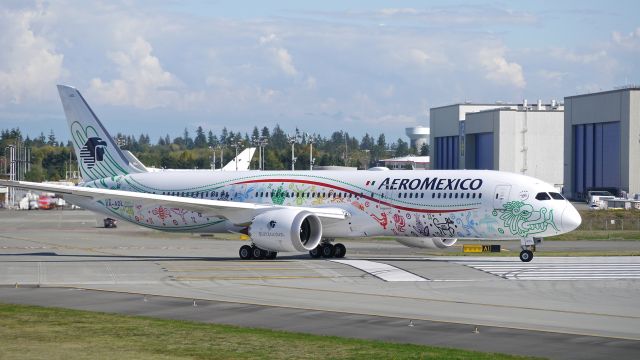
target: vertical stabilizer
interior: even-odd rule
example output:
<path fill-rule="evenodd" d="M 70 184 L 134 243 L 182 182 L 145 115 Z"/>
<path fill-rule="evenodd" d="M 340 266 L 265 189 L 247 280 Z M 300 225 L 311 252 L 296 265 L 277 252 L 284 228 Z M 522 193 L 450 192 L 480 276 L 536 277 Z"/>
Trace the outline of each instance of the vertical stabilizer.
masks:
<path fill-rule="evenodd" d="M 143 172 L 145 171 L 133 166 L 117 145 L 91 109 L 78 90 L 72 87 L 61 85 L 57 85 L 58 89 L 70 130 L 74 148 L 83 180 L 88 181 L 115 176 Z"/>
<path fill-rule="evenodd" d="M 221 170 L 224 171 L 245 171 L 249 170 L 251 159 L 252 159 L 256 149 L 255 147 L 250 147 L 252 148 L 247 148 L 242 151 L 238 156 L 227 163 Z"/>

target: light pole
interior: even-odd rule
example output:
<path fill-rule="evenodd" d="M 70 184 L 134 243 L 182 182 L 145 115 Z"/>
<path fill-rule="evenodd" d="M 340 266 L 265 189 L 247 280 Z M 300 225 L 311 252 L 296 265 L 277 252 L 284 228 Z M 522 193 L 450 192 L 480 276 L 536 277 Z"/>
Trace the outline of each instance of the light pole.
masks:
<path fill-rule="evenodd" d="M 212 153 L 212 160 L 210 165 L 211 169 L 211 170 L 215 170 L 215 150 L 213 146 L 209 146 L 209 148 Z"/>
<path fill-rule="evenodd" d="M 294 151 L 295 144 L 297 143 L 298 138 L 295 134 L 294 136 L 287 136 L 288 140 L 288 141 L 291 145 L 291 160 L 292 158 L 291 165 L 291 170 L 293 171 L 295 167 L 295 163 L 297 159 L 295 158 Z"/>
<path fill-rule="evenodd" d="M 313 170 L 313 167 L 315 160 L 313 157 L 313 145 L 316 140 L 315 136 L 313 135 L 312 135 L 308 137 L 308 142 L 310 146 L 310 170 Z"/>
<path fill-rule="evenodd" d="M 238 147 L 241 147 L 243 143 L 241 141 L 237 141 L 231 146 L 235 148 L 235 170 L 238 171 Z"/>

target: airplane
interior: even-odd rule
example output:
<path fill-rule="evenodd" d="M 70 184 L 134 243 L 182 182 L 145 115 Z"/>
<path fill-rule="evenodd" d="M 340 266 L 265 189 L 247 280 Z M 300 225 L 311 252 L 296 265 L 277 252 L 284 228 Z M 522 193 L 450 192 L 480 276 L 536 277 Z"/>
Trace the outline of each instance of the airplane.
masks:
<path fill-rule="evenodd" d="M 71 203 L 90 210 L 156 230 L 198 233 L 236 233 L 248 235 L 252 244 L 239 247 L 240 259 L 274 259 L 279 252 L 308 252 L 312 258 L 340 258 L 346 255 L 346 246 L 335 242 L 335 238 L 391 236 L 406 246 L 431 249 L 442 249 L 452 246 L 460 239 L 521 240 L 520 260 L 531 262 L 536 244 L 544 237 L 562 234 L 576 229 L 582 223 L 579 213 L 554 187 L 540 180 L 520 174 L 488 170 L 360 171 L 225 171 L 196 170 L 147 172 L 132 165 L 113 140 L 78 90 L 70 86 L 57 85 L 71 133 L 75 152 L 78 156 L 83 182 L 76 186 L 53 185 L 19 181 L 0 181 L 1 185 L 53 192 Z"/>
<path fill-rule="evenodd" d="M 245 149 L 233 159 L 220 169 L 216 169 L 213 171 L 245 171 L 249 170 L 251 159 L 252 159 L 256 149 L 255 147 L 250 147 Z M 150 167 L 145 166 L 136 156 L 129 151 L 120 149 L 124 156 L 129 162 L 130 166 L 136 167 L 145 172 L 172 171 L 183 171 L 183 169 L 169 169 Z"/>

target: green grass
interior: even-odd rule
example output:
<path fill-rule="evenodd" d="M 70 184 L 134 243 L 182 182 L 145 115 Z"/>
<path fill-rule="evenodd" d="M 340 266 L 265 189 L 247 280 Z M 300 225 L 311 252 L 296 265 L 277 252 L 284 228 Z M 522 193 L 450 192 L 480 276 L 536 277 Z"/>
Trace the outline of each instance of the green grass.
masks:
<path fill-rule="evenodd" d="M 407 359 L 526 359 L 516 356 L 413 345 L 313 335 L 200 323 L 108 314 L 74 310 L 17 305 L 0 304 L 0 359 L 313 359 L 376 359 L 380 358 Z"/>

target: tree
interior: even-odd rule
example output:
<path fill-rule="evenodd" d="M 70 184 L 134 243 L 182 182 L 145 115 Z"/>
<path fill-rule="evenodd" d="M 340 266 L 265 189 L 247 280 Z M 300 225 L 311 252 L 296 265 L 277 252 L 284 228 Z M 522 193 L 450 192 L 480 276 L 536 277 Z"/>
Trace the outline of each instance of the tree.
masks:
<path fill-rule="evenodd" d="M 51 128 L 48 138 L 47 144 L 51 146 L 56 146 L 57 144 L 56 138 L 54 133 L 52 129 Z"/>
<path fill-rule="evenodd" d="M 214 146 L 218 145 L 218 140 L 211 130 L 210 129 L 208 133 L 207 142 L 208 146 L 214 147 Z"/>
<path fill-rule="evenodd" d="M 227 144 L 229 134 L 227 128 L 225 127 L 222 128 L 221 134 L 219 138 L 219 142 L 224 145 L 225 144 Z"/>
<path fill-rule="evenodd" d="M 192 149 L 194 146 L 193 139 L 190 138 L 189 133 L 187 128 L 185 127 L 183 135 L 183 140 L 184 146 L 188 149 Z"/>
<path fill-rule="evenodd" d="M 362 140 L 360 144 L 360 149 L 365 150 L 372 150 L 374 146 L 374 141 L 372 137 L 367 133 L 366 133 Z"/>
<path fill-rule="evenodd" d="M 421 146 L 420 151 L 420 156 L 429 156 L 429 147 L 427 143 L 425 143 Z"/>
<path fill-rule="evenodd" d="M 204 131 L 201 126 L 198 126 L 196 130 L 196 136 L 194 142 L 194 146 L 197 148 L 205 148 L 207 145 L 207 139 L 205 135 Z"/>
<path fill-rule="evenodd" d="M 402 140 L 403 139 L 399 138 L 396 143 L 395 156 L 398 157 L 405 156 L 409 154 L 409 147 L 407 142 Z"/>

